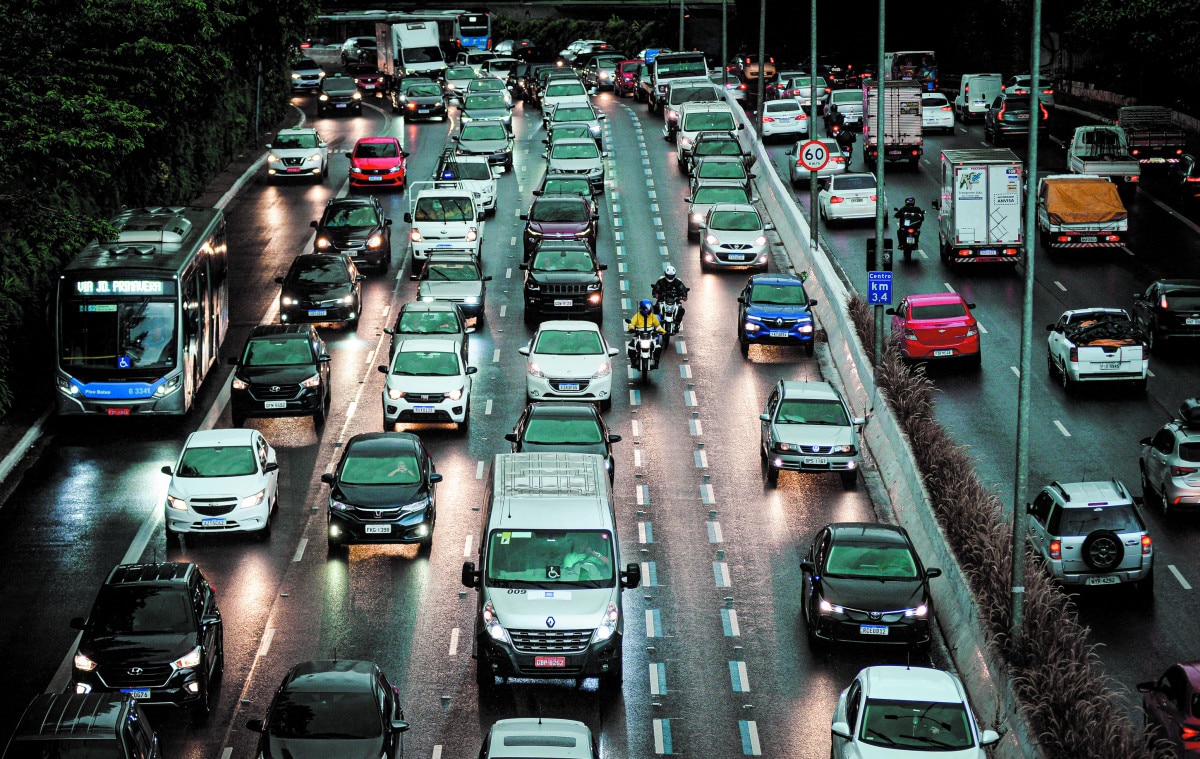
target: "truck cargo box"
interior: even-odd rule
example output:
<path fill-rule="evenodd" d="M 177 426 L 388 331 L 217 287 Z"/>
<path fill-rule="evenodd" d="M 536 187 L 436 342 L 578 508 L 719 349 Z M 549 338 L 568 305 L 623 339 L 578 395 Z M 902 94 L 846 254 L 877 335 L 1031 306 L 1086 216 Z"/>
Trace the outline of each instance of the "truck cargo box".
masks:
<path fill-rule="evenodd" d="M 1128 214 L 1120 198 L 1116 185 L 1104 179 L 1089 180 L 1080 178 L 1067 181 L 1045 183 L 1045 206 L 1052 224 L 1082 224 L 1091 223 L 1100 224 L 1127 220 Z"/>

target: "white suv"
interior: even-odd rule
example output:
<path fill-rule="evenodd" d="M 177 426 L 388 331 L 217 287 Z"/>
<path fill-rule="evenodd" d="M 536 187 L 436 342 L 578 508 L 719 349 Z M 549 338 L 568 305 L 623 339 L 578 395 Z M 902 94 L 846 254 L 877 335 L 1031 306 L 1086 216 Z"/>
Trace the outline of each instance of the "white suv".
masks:
<path fill-rule="evenodd" d="M 499 759 L 520 758 L 541 754 L 544 749 L 531 747 L 553 747 L 553 755 L 568 759 L 592 759 L 599 754 L 590 730 L 584 723 L 578 721 L 540 717 L 536 718 L 511 718 L 497 721 L 489 730 L 479 754 L 481 759 Z"/>
<path fill-rule="evenodd" d="M 396 350 L 390 366 L 379 366 L 378 370 L 387 377 L 382 395 L 384 422 L 384 431 L 393 431 L 396 423 L 403 422 L 452 422 L 464 431 L 469 425 L 472 376 L 478 368 L 465 365 L 458 343 L 450 339 L 412 339 L 403 341 Z"/>
<path fill-rule="evenodd" d="M 184 533 L 250 531 L 265 539 L 270 535 L 271 519 L 276 507 L 279 470 L 275 451 L 259 431 L 251 429 L 213 429 L 194 432 L 188 438 L 174 467 L 164 465 L 162 472 L 171 476 L 165 503 L 165 528 L 168 536 Z"/>
<path fill-rule="evenodd" d="M 1133 583 L 1146 600 L 1152 599 L 1154 579 L 1152 542 L 1140 512 L 1127 488 L 1118 479 L 1107 481 L 1065 483 L 1053 482 L 1043 488 L 1032 503 L 1028 504 L 1030 540 L 1043 559 L 1054 580 L 1066 586 L 1091 586 Z"/>
<path fill-rule="evenodd" d="M 328 174 L 329 149 L 326 141 L 315 129 L 309 128 L 297 127 L 281 129 L 277 134 L 274 142 L 265 146 L 269 150 L 266 162 L 268 179 L 304 178 L 313 179 L 320 184 Z"/>
<path fill-rule="evenodd" d="M 602 409 L 610 408 L 612 400 L 612 358 L 619 350 L 609 347 L 598 325 L 583 321 L 552 320 L 542 323 L 529 344 L 518 351 L 527 358 L 527 378 L 526 401 L 563 400 L 599 402 Z"/>
<path fill-rule="evenodd" d="M 484 212 L 481 206 L 475 202 L 474 192 L 455 181 L 434 181 L 421 183 L 412 182 L 413 196 L 410 201 L 410 210 L 404 214 L 404 221 L 410 224 L 409 247 L 412 254 L 410 264 L 410 279 L 416 279 L 425 261 L 432 251 L 468 251 L 478 259 L 481 252 Z"/>

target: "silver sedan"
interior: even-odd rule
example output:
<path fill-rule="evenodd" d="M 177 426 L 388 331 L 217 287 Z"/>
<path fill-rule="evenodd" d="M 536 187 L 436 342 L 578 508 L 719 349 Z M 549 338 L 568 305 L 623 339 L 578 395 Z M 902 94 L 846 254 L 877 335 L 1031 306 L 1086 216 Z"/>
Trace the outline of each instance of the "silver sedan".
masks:
<path fill-rule="evenodd" d="M 765 232 L 773 225 L 765 224 L 753 205 L 742 203 L 717 203 L 709 210 L 701 230 L 700 262 L 702 270 L 713 268 L 757 268 L 764 271 L 768 268 L 768 243 Z"/>

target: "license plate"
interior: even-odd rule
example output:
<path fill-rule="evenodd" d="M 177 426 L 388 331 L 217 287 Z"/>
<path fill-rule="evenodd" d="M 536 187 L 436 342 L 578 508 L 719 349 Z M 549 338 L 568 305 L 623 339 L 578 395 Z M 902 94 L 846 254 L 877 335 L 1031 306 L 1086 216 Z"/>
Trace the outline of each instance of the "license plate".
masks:
<path fill-rule="evenodd" d="M 1120 362 L 1106 362 L 1101 364 L 1100 365 L 1100 370 L 1118 370 L 1122 367 Z"/>
<path fill-rule="evenodd" d="M 420 108 L 416 111 L 420 114 L 426 114 L 430 112 L 430 109 L 426 108 Z"/>
<path fill-rule="evenodd" d="M 773 338 L 786 338 L 791 334 L 787 331 L 773 331 L 775 330 L 769 332 L 769 336 Z"/>
<path fill-rule="evenodd" d="M 1200 325 L 1200 317 L 1190 317 L 1185 319 L 1185 325 L 1190 326 L 1195 326 Z"/>
<path fill-rule="evenodd" d="M 131 411 L 130 408 L 108 408 L 106 412 L 108 416 L 129 416 Z"/>
<path fill-rule="evenodd" d="M 554 307 L 569 307 L 573 306 L 573 300 L 569 299 L 555 299 L 553 303 Z"/>
<path fill-rule="evenodd" d="M 1095 242 L 1099 241 L 1097 236 L 1085 236 L 1080 238 L 1081 241 L 1086 243 Z"/>
<path fill-rule="evenodd" d="M 559 390 L 568 391 L 577 391 L 580 389 L 580 385 L 577 383 L 559 383 Z"/>
<path fill-rule="evenodd" d="M 222 526 L 226 525 L 226 519 L 222 517 L 211 517 L 209 518 L 203 518 L 201 521 L 202 525 L 211 527 Z"/>
<path fill-rule="evenodd" d="M 414 406 L 414 413 L 434 413 L 434 407 L 432 406 Z"/>
<path fill-rule="evenodd" d="M 861 203 L 865 201 L 867 199 L 860 197 L 853 197 L 848 200 L 853 203 Z"/>
<path fill-rule="evenodd" d="M 363 531 L 367 534 L 391 534 L 391 525 L 366 525 Z"/>
<path fill-rule="evenodd" d="M 327 310 L 323 309 L 312 309 L 307 312 L 309 316 L 315 317 L 318 316 L 327 316 Z"/>
<path fill-rule="evenodd" d="M 560 656 L 535 656 L 534 666 L 538 668 L 562 668 L 566 666 L 566 657 Z"/>
<path fill-rule="evenodd" d="M 274 410 L 285 409 L 287 405 L 286 401 L 280 400 L 269 400 L 264 402 L 264 409 L 269 410 Z"/>
<path fill-rule="evenodd" d="M 888 636 L 888 627 L 881 625 L 860 625 L 860 634 L 865 635 Z"/>
<path fill-rule="evenodd" d="M 343 103 L 339 103 L 335 104 L 337 108 L 343 108 L 347 107 L 347 104 Z"/>
<path fill-rule="evenodd" d="M 824 466 L 828 465 L 828 461 L 826 458 L 816 457 L 804 457 L 803 462 L 806 465 L 817 465 Z"/>
<path fill-rule="evenodd" d="M 886 150 L 886 155 L 902 155 L 903 151 L 896 149 Z"/>
<path fill-rule="evenodd" d="M 745 254 L 728 254 L 727 258 L 731 261 L 741 261 L 745 260 Z"/>
<path fill-rule="evenodd" d="M 368 181 L 373 182 L 378 182 L 382 181 L 382 176 L 374 175 L 368 177 Z"/>
<path fill-rule="evenodd" d="M 954 352 L 952 349 L 937 349 L 932 352 L 932 355 L 940 357 L 943 356 L 952 356 Z"/>
<path fill-rule="evenodd" d="M 1120 583 L 1120 577 L 1113 575 L 1109 575 L 1107 576 L 1098 576 L 1090 577 L 1085 580 L 1085 585 L 1091 586 L 1100 585 L 1111 585 Z"/>
<path fill-rule="evenodd" d="M 285 171 L 288 173 L 298 173 L 302 170 L 298 167 L 290 167 Z"/>
<path fill-rule="evenodd" d="M 994 256 L 998 254 L 998 251 L 995 249 L 983 249 L 979 250 L 979 256 Z"/>
<path fill-rule="evenodd" d="M 150 700 L 150 689 L 121 689 L 121 693 L 127 693 L 136 699 L 145 700 Z"/>

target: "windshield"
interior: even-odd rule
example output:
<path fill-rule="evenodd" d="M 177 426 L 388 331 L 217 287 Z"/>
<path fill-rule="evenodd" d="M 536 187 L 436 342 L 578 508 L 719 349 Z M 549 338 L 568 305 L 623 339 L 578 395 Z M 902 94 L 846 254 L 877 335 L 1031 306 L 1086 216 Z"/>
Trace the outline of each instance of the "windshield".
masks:
<path fill-rule="evenodd" d="M 655 67 L 658 78 L 674 78 L 686 76 L 707 76 L 707 71 L 703 57 L 686 60 L 670 60 L 664 61 L 658 58 L 655 59 Z"/>
<path fill-rule="evenodd" d="M 717 102 L 720 98 L 715 89 L 709 85 L 704 87 L 673 88 L 670 97 L 671 104 L 680 104 L 686 102 Z"/>
<path fill-rule="evenodd" d="M 472 79 L 476 76 L 474 68 L 470 67 L 455 67 L 449 69 L 445 75 L 447 79 Z"/>
<path fill-rule="evenodd" d="M 316 134 L 310 133 L 298 133 L 300 134 L 277 135 L 272 147 L 279 150 L 288 149 L 309 149 L 318 147 L 319 142 Z"/>
<path fill-rule="evenodd" d="M 340 257 L 311 256 L 303 259 L 298 259 L 290 271 L 286 281 L 290 284 L 347 284 L 350 280 L 350 276 L 344 263 Z"/>
<path fill-rule="evenodd" d="M 478 269 L 474 263 L 460 262 L 433 262 L 427 265 L 425 279 L 432 281 L 478 281 L 480 277 Z"/>
<path fill-rule="evenodd" d="M 113 585 L 104 587 L 99 594 L 88 621 L 88 627 L 95 635 L 104 636 L 114 635 L 186 633 L 195 632 L 188 595 L 182 588 Z"/>
<path fill-rule="evenodd" d="M 445 222 L 454 221 L 474 221 L 474 209 L 472 201 L 468 198 L 458 197 L 423 197 L 418 200 L 414 214 L 414 220 L 418 222 L 439 221 Z"/>
<path fill-rule="evenodd" d="M 554 109 L 551 119 L 552 122 L 566 122 L 575 121 L 588 122 L 596 119 L 596 115 L 590 107 L 569 106 L 562 106 Z"/>
<path fill-rule="evenodd" d="M 697 177 L 702 179 L 709 178 L 734 178 L 739 179 L 744 177 L 746 173 L 744 167 L 740 162 L 732 161 L 701 161 L 696 174 Z"/>
<path fill-rule="evenodd" d="M 330 208 L 321 226 L 332 228 L 350 227 L 357 228 L 375 227 L 378 222 L 374 208 L 366 205 L 343 205 Z"/>
<path fill-rule="evenodd" d="M 420 84 L 418 85 L 412 85 L 406 88 L 405 94 L 414 97 L 441 97 L 443 93 L 441 87 L 435 84 Z"/>
<path fill-rule="evenodd" d="M 853 175 L 849 176 L 836 176 L 832 178 L 833 183 L 831 186 L 838 191 L 875 189 L 876 185 L 875 177 L 870 175 Z"/>
<path fill-rule="evenodd" d="M 592 355 L 604 353 L 603 347 L 599 333 L 589 330 L 573 330 L 567 331 L 551 330 L 539 333 L 533 352 L 538 354 L 557 355 Z"/>
<path fill-rule="evenodd" d="M 247 367 L 301 365 L 313 364 L 313 356 L 308 340 L 304 338 L 260 338 L 249 341 L 241 363 Z"/>
<path fill-rule="evenodd" d="M 912 553 L 906 546 L 894 543 L 870 542 L 852 542 L 848 543 L 836 543 L 831 546 L 825 569 L 825 575 L 833 577 L 887 578 L 912 580 L 918 578 L 916 565 Z"/>
<path fill-rule="evenodd" d="M 464 107 L 466 110 L 481 109 L 503 109 L 507 107 L 502 96 L 489 94 L 482 95 L 472 95 L 467 97 Z"/>
<path fill-rule="evenodd" d="M 450 312 L 442 311 L 406 311 L 401 316 L 395 332 L 418 334 L 456 334 L 461 332 L 456 316 Z"/>
<path fill-rule="evenodd" d="M 594 269 L 592 255 L 586 251 L 578 250 L 546 250 L 538 253 L 535 257 L 531 268 L 538 271 L 555 272 L 563 271 L 574 272 L 590 272 Z"/>
<path fill-rule="evenodd" d="M 693 203 L 699 205 L 729 202 L 749 202 L 745 191 L 741 187 L 700 187 L 693 198 Z"/>
<path fill-rule="evenodd" d="M 716 139 L 714 140 L 701 140 L 697 141 L 693 153 L 694 157 L 709 155 L 727 155 L 736 156 L 741 155 L 741 149 L 739 144 L 735 140 L 727 139 Z"/>
<path fill-rule="evenodd" d="M 849 421 L 844 406 L 835 399 L 784 399 L 781 404 L 775 422 L 780 423 L 786 423 L 839 426 L 849 426 Z"/>
<path fill-rule="evenodd" d="M 623 57 L 615 55 L 613 56 L 607 56 L 597 57 L 595 60 L 595 64 L 599 67 L 604 67 L 609 68 L 617 66 L 621 61 Z"/>
<path fill-rule="evenodd" d="M 590 213 L 585 203 L 564 199 L 563 200 L 539 201 L 534 204 L 529 215 L 529 220 L 537 222 L 587 222 L 590 218 Z"/>
<path fill-rule="evenodd" d="M 359 739 L 378 738 L 383 732 L 379 706 L 372 691 L 352 692 L 317 692 L 285 690 L 276 696 L 270 711 L 270 722 L 266 729 L 271 736 L 281 739 Z M 311 750 L 296 748 L 299 753 Z"/>
<path fill-rule="evenodd" d="M 546 96 L 551 97 L 581 96 L 586 97 L 586 91 L 581 83 L 574 82 L 564 82 L 566 83 L 551 84 L 547 87 Z"/>
<path fill-rule="evenodd" d="M 544 195 L 562 194 L 586 196 L 590 198 L 590 186 L 586 178 L 550 178 L 545 181 L 542 189 Z"/>
<path fill-rule="evenodd" d="M 463 126 L 460 135 L 460 141 L 489 140 L 502 140 L 507 139 L 507 133 L 503 125 L 498 122 L 491 123 L 473 123 Z"/>
<path fill-rule="evenodd" d="M 403 62 L 408 63 L 421 63 L 442 62 L 443 60 L 440 48 L 433 46 L 421 47 L 401 48 L 401 54 Z"/>
<path fill-rule="evenodd" d="M 175 472 L 175 476 L 189 478 L 239 476 L 253 475 L 258 472 L 257 459 L 251 446 L 222 446 L 220 447 L 200 447 L 190 448 L 185 451 Z"/>
<path fill-rule="evenodd" d="M 125 369 L 172 369 L 177 363 L 176 330 L 176 306 L 174 302 L 132 299 L 95 298 L 70 293 L 63 302 L 59 325 L 60 363 L 68 372 L 84 368 Z"/>
<path fill-rule="evenodd" d="M 615 578 L 612 534 L 606 531 L 497 531 L 490 534 L 486 573 L 489 584 L 502 587 L 549 587 L 564 585 L 585 588 L 613 587 Z"/>
<path fill-rule="evenodd" d="M 600 427 L 594 419 L 582 418 L 535 418 L 530 419 L 526 428 L 524 438 L 526 443 L 574 445 L 600 444 L 604 442 Z"/>
<path fill-rule="evenodd" d="M 732 114 L 725 112 L 703 112 L 699 113 L 689 113 L 684 116 L 683 130 L 690 131 L 713 130 L 733 130 L 735 126 Z"/>
<path fill-rule="evenodd" d="M 502 91 L 506 89 L 505 83 L 495 78 L 487 77 L 489 78 L 478 78 L 469 83 L 468 92 L 485 91 Z"/>
<path fill-rule="evenodd" d="M 393 361 L 392 374 L 404 376 L 456 376 L 460 373 L 459 360 L 459 354 L 454 352 L 405 350 L 396 354 Z"/>
<path fill-rule="evenodd" d="M 551 153 L 551 157 L 555 159 L 595 159 L 599 157 L 599 152 L 594 142 L 590 141 L 585 143 L 556 143 L 552 148 Z"/>
<path fill-rule="evenodd" d="M 359 143 L 354 150 L 354 157 L 359 158 L 393 158 L 398 157 L 400 153 L 397 143 L 389 141 L 385 142 L 369 142 Z"/>
<path fill-rule="evenodd" d="M 762 229 L 759 217 L 756 211 L 718 211 L 712 214 L 707 225 L 709 229 L 729 231 L 757 231 Z"/>
<path fill-rule="evenodd" d="M 966 308 L 962 303 L 949 303 L 945 304 L 936 304 L 917 306 L 911 306 L 911 319 L 915 321 L 947 319 L 961 318 L 968 314 Z"/>
<path fill-rule="evenodd" d="M 365 449 L 357 447 L 348 452 L 338 479 L 342 485 L 413 485 L 421 482 L 419 463 L 414 453 L 406 450 L 398 451 L 379 448 L 373 446 Z"/>
<path fill-rule="evenodd" d="M 865 704 L 861 724 L 860 740 L 871 745 L 906 751 L 945 751 L 971 748 L 974 744 L 968 714 L 961 703 L 935 703 L 868 699 Z"/>
<path fill-rule="evenodd" d="M 322 87 L 323 91 L 330 93 L 343 93 L 356 91 L 358 86 L 356 81 L 352 78 L 328 78 L 323 80 Z"/>
<path fill-rule="evenodd" d="M 803 287 L 796 285 L 770 284 L 754 284 L 749 299 L 751 303 L 758 304 L 787 305 L 803 306 L 808 304 L 808 299 Z"/>
<path fill-rule="evenodd" d="M 1167 291 L 1162 296 L 1162 303 L 1161 305 L 1164 310 L 1200 310 L 1200 291 Z"/>
<path fill-rule="evenodd" d="M 460 159 L 445 166 L 441 173 L 442 179 L 453 180 L 492 180 L 492 175 L 487 160 L 476 161 L 464 160 Z"/>

